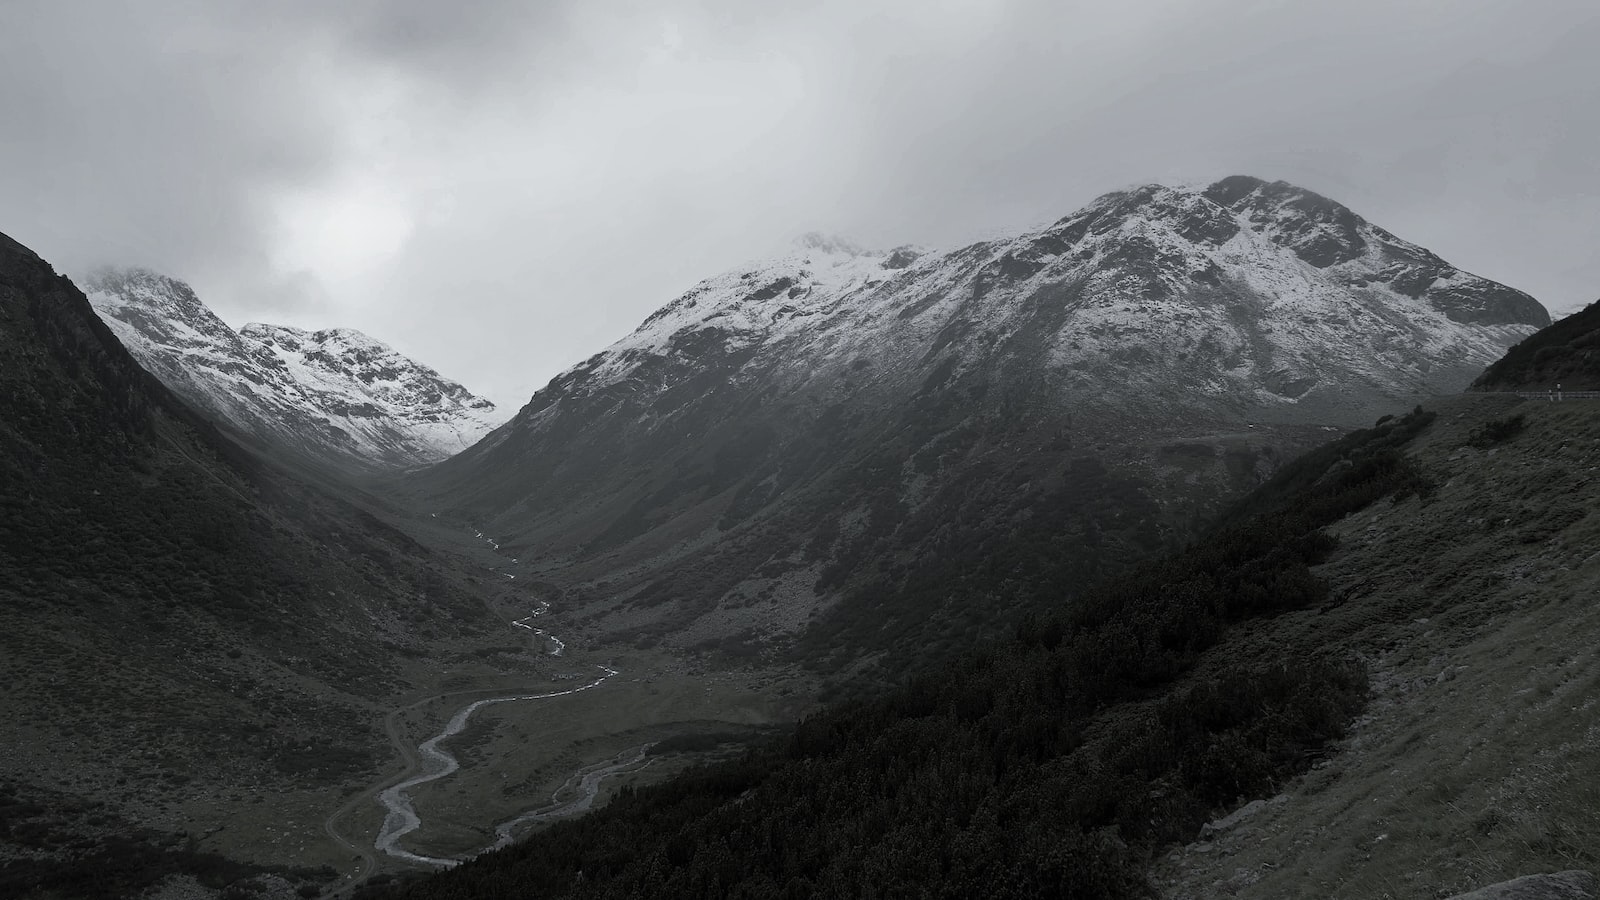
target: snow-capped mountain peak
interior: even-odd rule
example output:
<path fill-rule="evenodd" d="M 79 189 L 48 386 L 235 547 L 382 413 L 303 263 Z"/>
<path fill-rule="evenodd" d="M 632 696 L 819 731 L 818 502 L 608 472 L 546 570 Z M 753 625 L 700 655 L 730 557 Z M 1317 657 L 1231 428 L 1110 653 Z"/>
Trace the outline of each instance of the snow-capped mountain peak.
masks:
<path fill-rule="evenodd" d="M 145 270 L 101 269 L 83 284 L 95 310 L 146 368 L 206 413 L 272 446 L 286 447 L 312 460 L 366 471 L 410 468 L 444 459 L 477 441 L 507 417 L 490 402 L 357 330 L 343 328 L 309 331 L 288 326 L 251 323 L 235 332 L 204 305 L 186 283 Z"/>
<path fill-rule="evenodd" d="M 154 340 L 177 347 L 225 346 L 232 352 L 245 353 L 241 338 L 200 301 L 190 286 L 183 282 L 143 268 L 114 269 L 100 267 L 85 280 L 85 286 L 92 287 L 96 309 L 102 319 L 113 318 L 112 326 L 115 330 L 118 324 L 137 329 Z"/>
<path fill-rule="evenodd" d="M 1183 389 L 1239 410 L 1315 406 L 1317 418 L 1345 419 L 1377 396 L 1406 397 L 1458 389 L 1507 346 L 1550 321 L 1542 306 L 1522 292 L 1474 276 L 1368 222 L 1341 204 L 1294 185 L 1237 175 L 1200 188 L 1151 184 L 1109 193 L 1045 228 L 941 253 L 903 246 L 885 255 L 818 234 L 797 243 L 795 253 L 707 279 L 647 319 L 636 331 L 557 380 L 594 388 L 625 378 L 647 360 L 801 360 L 808 369 L 859 357 L 879 358 L 890 368 L 946 354 L 957 335 L 967 347 L 957 365 L 971 365 L 972 347 L 1004 348 L 1025 334 L 1062 390 L 1074 395 L 1094 384 L 1097 396 Z M 1102 387 L 1100 374 L 1127 368 L 1136 357 L 1149 360 Z"/>

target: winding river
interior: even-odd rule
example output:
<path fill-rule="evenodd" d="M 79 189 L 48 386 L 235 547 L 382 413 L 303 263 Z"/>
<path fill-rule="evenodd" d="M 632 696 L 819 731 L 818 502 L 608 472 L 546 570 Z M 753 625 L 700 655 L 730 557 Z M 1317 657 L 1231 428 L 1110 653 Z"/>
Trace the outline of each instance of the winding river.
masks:
<path fill-rule="evenodd" d="M 587 811 L 597 797 L 601 781 L 614 775 L 642 770 L 650 764 L 646 756 L 654 741 L 618 754 L 610 760 L 601 762 L 577 771 L 554 793 L 550 804 L 523 814 L 496 827 L 497 840 L 490 849 L 500 849 L 512 843 L 517 829 L 578 814 Z M 562 796 L 576 790 L 576 795 L 564 800 Z"/>
<path fill-rule="evenodd" d="M 377 798 L 387 813 L 373 847 L 389 856 L 414 863 L 446 868 L 457 866 L 463 859 L 433 857 L 408 851 L 400 845 L 401 839 L 421 828 L 421 821 L 409 793 L 418 786 L 449 776 L 460 769 L 460 762 L 440 744 L 463 731 L 476 711 L 493 704 L 547 699 L 579 693 L 596 687 L 619 672 L 601 664 L 602 675 L 586 684 L 566 690 L 481 699 L 462 708 L 449 721 L 442 731 L 417 746 L 421 773 L 381 791 Z M 642 769 L 650 763 L 646 758 L 650 743 L 576 771 L 552 796 L 552 802 L 496 826 L 497 841 L 480 853 L 510 845 L 515 830 L 589 810 L 598 794 L 600 782 L 614 775 Z M 541 601 L 529 615 L 510 623 L 548 641 L 550 656 L 563 656 L 566 643 L 530 622 L 550 611 L 549 601 Z M 498 553 L 501 545 L 475 528 L 472 533 Z M 509 579 L 516 576 L 501 572 Z"/>
<path fill-rule="evenodd" d="M 527 617 L 511 622 L 514 626 L 526 629 L 538 636 L 542 636 L 552 645 L 549 654 L 553 656 L 562 656 L 566 645 L 561 640 L 543 629 L 527 624 L 532 620 L 548 611 L 550 604 L 546 601 L 541 601 L 540 606 Z"/>
<path fill-rule="evenodd" d="M 546 699 L 574 694 L 594 688 L 619 672 L 604 665 L 597 667 L 605 673 L 591 682 L 568 690 L 492 698 L 476 701 L 459 710 L 440 733 L 423 742 L 418 748 L 423 767 L 423 772 L 384 790 L 377 797 L 386 810 L 383 825 L 374 844 L 375 848 L 393 857 L 411 862 L 441 867 L 454 867 L 460 860 L 426 856 L 408 851 L 399 845 L 400 839 L 420 828 L 421 820 L 414 807 L 410 794 L 411 788 L 443 778 L 459 770 L 460 764 L 454 756 L 440 746 L 442 742 L 464 730 L 473 714 L 485 706 L 502 703 Z"/>

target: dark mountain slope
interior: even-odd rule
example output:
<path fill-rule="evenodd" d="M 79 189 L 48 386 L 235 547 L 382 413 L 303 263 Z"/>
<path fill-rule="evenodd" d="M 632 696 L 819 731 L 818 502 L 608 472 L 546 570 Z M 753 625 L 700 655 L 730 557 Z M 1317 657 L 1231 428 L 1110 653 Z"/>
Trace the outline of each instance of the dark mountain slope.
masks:
<path fill-rule="evenodd" d="M 387 755 L 387 743 L 372 716 L 372 702 L 400 684 L 397 664 L 427 641 L 483 620 L 484 606 L 418 545 L 369 516 L 289 478 L 227 440 L 137 365 L 72 284 L 8 237 L 0 241 L 0 679 L 1 774 L 23 786 L 44 785 L 98 802 L 134 823 L 168 829 L 213 826 L 228 821 L 262 792 L 280 796 L 367 775 Z"/>
<path fill-rule="evenodd" d="M 1263 510 L 1173 556 L 1100 586 L 1078 602 L 1059 597 L 1054 615 L 1025 621 L 1013 637 L 875 701 L 835 707 L 803 721 L 788 740 L 662 785 L 623 794 L 605 809 L 411 888 L 409 898 L 514 897 L 536 888 L 550 896 L 823 897 L 861 896 L 1144 897 L 1151 892 L 1143 873 L 1151 852 L 1188 837 L 1217 810 L 1272 790 L 1340 736 L 1367 693 L 1364 668 L 1337 648 L 1297 655 L 1292 665 L 1249 637 L 1279 615 L 1315 616 L 1330 596 L 1309 566 L 1324 560 L 1337 545 L 1321 529 L 1386 497 L 1414 506 L 1432 488 L 1399 450 L 1434 420 L 1421 411 L 1329 444 L 1265 487 L 1255 503 Z M 1000 578 L 993 590 L 1028 589 Z M 1230 640 L 1249 646 L 1214 652 Z"/>
<path fill-rule="evenodd" d="M 1327 199 L 1294 186 L 1238 176 L 1197 191 L 1152 185 L 1109 194 L 1045 229 L 942 253 L 903 248 L 881 255 L 813 236 L 787 257 L 708 279 L 650 317 L 630 336 L 552 380 L 512 421 L 466 452 L 417 476 L 408 486 L 430 506 L 475 523 L 568 590 L 567 605 L 587 608 L 597 635 L 748 653 L 793 639 L 838 648 L 843 662 L 887 649 L 904 658 L 932 641 L 960 642 L 1009 619 L 992 592 L 934 596 L 992 548 L 1018 537 L 1057 548 L 1063 582 L 1081 584 L 1138 556 L 1182 543 L 1202 521 L 1296 451 L 1420 397 L 1459 390 L 1508 345 L 1549 320 L 1527 295 L 1461 271 Z"/>
<path fill-rule="evenodd" d="M 622 792 L 608 808 L 398 893 L 409 898 L 514 896 L 535 886 L 549 896 L 620 897 L 667 891 L 679 896 L 1037 896 L 1223 898 L 1442 896 L 1533 872 L 1600 867 L 1600 732 L 1594 725 L 1600 642 L 1600 523 L 1591 512 L 1600 502 L 1600 402 L 1553 403 L 1468 393 L 1348 436 L 1293 461 L 1230 511 L 1216 530 L 1183 553 L 1133 572 L 1018 628 L 1015 636 L 877 700 L 834 707 L 803 722 L 789 740 L 654 788 Z M 1546 362 L 1559 366 L 1584 350 L 1564 340 Z"/>
<path fill-rule="evenodd" d="M 1551 390 L 1560 384 L 1564 390 L 1600 390 L 1600 303 L 1594 303 L 1513 346 L 1504 357 L 1489 367 L 1472 385 L 1476 390 Z"/>

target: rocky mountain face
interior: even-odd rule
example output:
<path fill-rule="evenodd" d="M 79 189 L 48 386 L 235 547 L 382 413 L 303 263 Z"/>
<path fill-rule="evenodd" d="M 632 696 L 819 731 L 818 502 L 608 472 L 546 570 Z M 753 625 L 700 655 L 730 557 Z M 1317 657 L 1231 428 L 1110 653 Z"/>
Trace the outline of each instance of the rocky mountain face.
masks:
<path fill-rule="evenodd" d="M 1328 199 L 1285 183 L 1235 176 L 1198 190 L 1151 185 L 1106 195 L 1045 229 L 940 253 L 907 246 L 878 254 L 813 234 L 786 257 L 707 279 L 649 318 L 629 337 L 560 375 L 484 442 L 413 479 L 415 492 L 492 532 L 591 607 L 595 627 L 613 634 L 748 652 L 767 638 L 799 632 L 869 649 L 884 636 L 959 643 L 973 637 L 965 624 L 996 620 L 995 597 L 961 594 L 962 574 L 1023 534 L 1081 562 L 1063 590 L 1121 561 L 1180 541 L 1222 500 L 1252 486 L 1289 450 L 1424 397 L 1459 390 L 1507 347 L 1550 320 L 1528 295 L 1462 271 Z"/>
<path fill-rule="evenodd" d="M 492 403 L 360 332 L 346 328 L 315 331 L 252 323 L 235 332 L 202 303 L 187 284 L 147 270 L 100 271 L 83 285 L 95 309 L 144 367 L 201 411 L 269 447 L 289 450 L 313 462 L 362 473 L 403 470 L 443 460 L 477 441 L 506 418 Z"/>
<path fill-rule="evenodd" d="M 167 870 L 194 865 L 194 839 L 253 815 L 278 822 L 314 815 L 294 827 L 319 834 L 322 812 L 276 808 L 282 799 L 368 776 L 389 748 L 371 713 L 380 699 L 404 683 L 400 661 L 488 616 L 481 598 L 438 557 L 372 516 L 297 480 L 235 443 L 138 364 L 74 285 L 26 248 L 0 235 L 0 679 L 0 773 L 10 830 L 0 830 L 0 895 L 138 896 Z M 273 851 L 230 831 L 205 846 L 270 858 Z M 154 843 L 145 827 L 179 835 L 176 844 Z"/>

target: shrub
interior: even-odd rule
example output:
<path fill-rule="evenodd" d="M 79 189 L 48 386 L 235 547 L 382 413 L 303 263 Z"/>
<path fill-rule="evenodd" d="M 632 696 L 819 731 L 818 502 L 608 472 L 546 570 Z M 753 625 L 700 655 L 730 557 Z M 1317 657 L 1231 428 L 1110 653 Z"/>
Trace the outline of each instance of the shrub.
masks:
<path fill-rule="evenodd" d="M 1487 448 L 1504 442 L 1516 436 L 1525 429 L 1525 417 L 1522 413 L 1517 415 L 1484 423 L 1476 428 L 1469 434 L 1466 443 L 1471 446 L 1479 448 Z"/>

